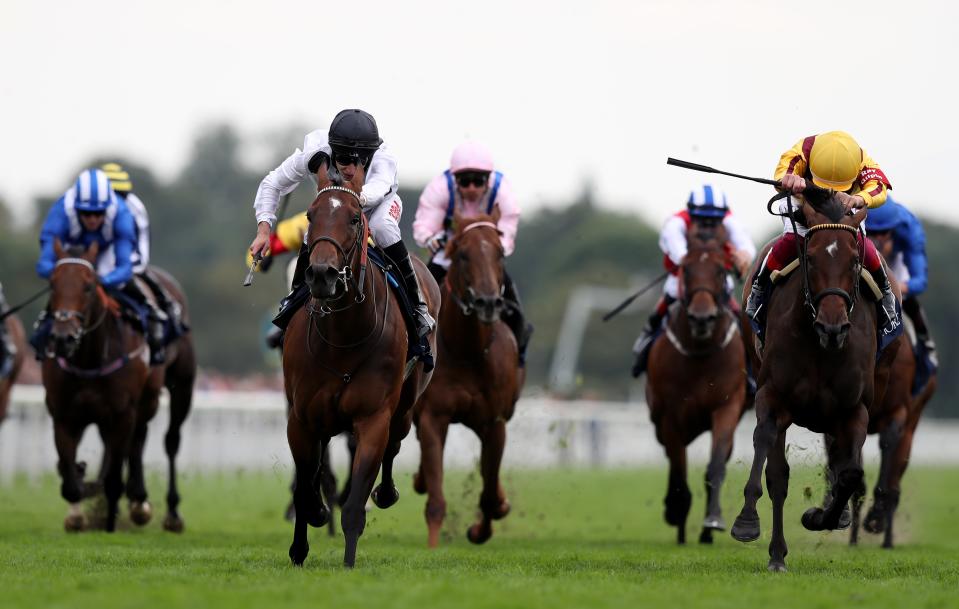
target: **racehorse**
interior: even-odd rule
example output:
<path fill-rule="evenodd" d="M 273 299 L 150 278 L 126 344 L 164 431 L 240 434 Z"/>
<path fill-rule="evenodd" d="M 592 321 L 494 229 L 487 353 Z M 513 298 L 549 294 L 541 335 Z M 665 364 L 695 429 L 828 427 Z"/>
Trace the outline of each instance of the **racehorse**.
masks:
<path fill-rule="evenodd" d="M 331 181 L 325 164 L 317 171 L 319 193 L 307 212 L 311 223 L 307 235 L 309 263 L 304 276 L 312 298 L 292 316 L 284 341 L 283 362 L 285 391 L 292 408 L 286 432 L 296 468 L 294 537 L 288 553 L 294 565 L 302 565 L 308 554 L 307 524 L 318 528 L 328 522 L 329 510 L 317 492 L 321 457 L 331 437 L 345 431 L 355 434 L 357 445 L 348 497 L 342 507 L 341 525 L 345 538 L 344 565 L 354 566 L 358 541 L 366 522 L 365 505 L 382 464 L 382 480 L 371 496 L 377 506 L 385 509 L 399 500 L 391 466 L 412 423 L 412 408 L 432 377 L 418 364 L 407 370 L 408 331 L 401 309 L 388 284 L 389 278 L 377 267 L 367 268 L 368 226 L 358 196 L 364 182 L 364 172 L 359 166 L 351 182 Z M 413 260 L 433 316 L 439 308 L 439 290 L 424 264 Z"/>
<path fill-rule="evenodd" d="M 0 344 L 0 424 L 4 420 L 7 414 L 11 390 L 13 385 L 16 381 L 24 360 L 27 346 L 24 329 L 19 319 L 14 315 L 10 315 L 2 321 L 3 325 L 0 329 L 0 341 L 8 341 L 12 348 L 10 352 Z"/>
<path fill-rule="evenodd" d="M 785 455 L 786 430 L 793 422 L 817 433 L 829 434 L 834 440 L 830 450 L 835 469 L 834 500 L 822 508 L 809 508 L 801 519 L 805 529 L 817 531 L 838 529 L 844 508 L 864 478 L 861 453 L 874 397 L 874 375 L 877 349 L 876 308 L 871 302 L 861 303 L 860 282 L 864 254 L 860 226 L 867 213 L 863 208 L 850 217 L 832 191 L 806 188 L 806 204 L 801 209 L 808 232 L 804 240 L 799 240 L 798 268 L 768 296 L 765 341 L 761 354 L 748 329 L 745 338 L 755 362 L 761 362 L 755 399 L 757 422 L 754 433 L 754 459 L 744 491 L 745 503 L 731 530 L 733 538 L 747 543 L 760 537 L 760 525 L 756 505 L 762 494 L 762 469 L 766 461 L 766 482 L 773 505 L 773 529 L 768 567 L 771 571 L 786 571 L 787 546 L 783 531 L 783 508 L 788 488 L 789 467 Z M 751 285 L 747 282 L 744 304 Z"/>
<path fill-rule="evenodd" d="M 525 370 L 519 366 L 517 343 L 511 330 L 499 317 L 504 308 L 504 254 L 497 225 L 500 210 L 496 208 L 491 216 L 482 215 L 466 219 L 454 214 L 455 234 L 446 248 L 451 263 L 442 288 L 443 305 L 439 319 L 439 361 L 432 383 L 414 408 L 422 461 L 414 478 L 414 488 L 418 494 L 428 493 L 425 511 L 429 547 L 437 547 L 447 505 L 443 493 L 443 451 L 450 423 L 462 423 L 472 430 L 481 441 L 481 469 L 483 485 L 479 503 L 481 514 L 478 522 L 468 528 L 467 537 L 472 543 L 483 544 L 493 535 L 492 521 L 505 517 L 511 509 L 499 478 L 506 437 L 506 425 L 512 416 L 525 376 Z"/>
<path fill-rule="evenodd" d="M 739 332 L 736 316 L 727 305 L 730 299 L 726 289 L 727 263 L 722 241 L 714 239 L 706 241 L 699 235 L 691 235 L 688 252 L 680 266 L 680 300 L 672 309 L 665 332 L 656 339 L 651 348 L 647 372 L 646 397 L 658 441 L 664 446 L 670 465 L 664 515 L 667 523 L 677 527 L 677 542 L 685 544 L 685 527 L 692 497 L 687 482 L 686 446 L 704 431 L 712 432 L 712 451 L 705 478 L 707 498 L 706 514 L 699 539 L 700 543 L 712 543 L 712 531 L 725 529 L 720 503 L 720 491 L 725 475 L 726 464 L 731 454 L 735 429 L 746 407 L 745 350 Z"/>
<path fill-rule="evenodd" d="M 54 247 L 58 261 L 50 278 L 51 294 L 48 309 L 54 319 L 42 365 L 42 378 L 46 393 L 46 403 L 54 424 L 54 437 L 59 459 L 58 468 L 62 479 L 61 494 L 71 507 L 63 525 L 69 531 L 82 530 L 88 525 L 79 503 L 82 498 L 96 494 L 99 485 L 83 484 L 83 466 L 76 463 L 76 449 L 86 426 L 96 424 L 105 445 L 101 479 L 107 502 L 106 531 L 115 530 L 119 499 L 124 490 L 122 475 L 124 464 L 128 465 L 126 493 L 130 503 L 130 518 L 136 525 L 146 524 L 152 516 L 144 480 L 142 458 L 148 423 L 156 413 L 162 386 L 170 391 L 170 420 L 164 443 L 169 462 L 167 513 L 162 526 L 168 531 L 181 532 L 185 526 L 177 508 L 180 498 L 177 489 L 175 459 L 180 444 L 180 428 L 190 410 L 196 365 L 191 337 L 184 334 L 168 347 L 165 364 L 150 368 L 145 338 L 124 320 L 118 303 L 99 285 L 95 268 L 99 244 L 93 243 L 88 250 L 65 251 L 58 240 Z M 186 301 L 180 288 L 170 276 L 156 268 L 151 270 L 182 307 L 186 321 Z"/>

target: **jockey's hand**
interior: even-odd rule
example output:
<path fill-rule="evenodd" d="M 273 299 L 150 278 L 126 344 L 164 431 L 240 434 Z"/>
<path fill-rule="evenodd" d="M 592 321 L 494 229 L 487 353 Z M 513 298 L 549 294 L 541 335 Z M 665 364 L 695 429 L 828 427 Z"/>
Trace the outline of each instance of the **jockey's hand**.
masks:
<path fill-rule="evenodd" d="M 751 263 L 751 257 L 749 253 L 744 250 L 734 250 L 731 255 L 732 257 L 733 265 L 740 278 L 743 278 L 747 276 Z"/>
<path fill-rule="evenodd" d="M 845 193 L 839 192 L 836 196 L 844 206 L 847 212 L 853 212 L 866 206 L 863 196 L 854 195 L 849 195 Z"/>
<path fill-rule="evenodd" d="M 250 246 L 249 250 L 252 256 L 256 257 L 258 255 L 265 258 L 269 253 L 271 227 L 268 222 L 260 221 L 257 227 L 257 234 Z"/>
<path fill-rule="evenodd" d="M 794 194 L 799 194 L 803 192 L 807 185 L 805 180 L 803 177 L 793 174 L 785 174 L 781 180 L 782 188 Z"/>
<path fill-rule="evenodd" d="M 427 249 L 434 255 L 445 246 L 447 240 L 446 231 L 441 231 L 430 237 L 426 244 Z"/>

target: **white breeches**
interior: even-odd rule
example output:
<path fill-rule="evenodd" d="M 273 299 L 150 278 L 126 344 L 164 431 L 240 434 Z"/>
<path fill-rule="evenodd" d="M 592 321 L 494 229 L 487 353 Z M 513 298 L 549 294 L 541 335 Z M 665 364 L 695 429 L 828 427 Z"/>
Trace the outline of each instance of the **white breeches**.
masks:
<path fill-rule="evenodd" d="M 375 207 L 364 210 L 368 218 L 370 231 L 377 246 L 381 248 L 385 248 L 401 241 L 402 237 L 399 224 L 402 213 L 402 201 L 398 195 L 394 195 L 386 199 Z"/>

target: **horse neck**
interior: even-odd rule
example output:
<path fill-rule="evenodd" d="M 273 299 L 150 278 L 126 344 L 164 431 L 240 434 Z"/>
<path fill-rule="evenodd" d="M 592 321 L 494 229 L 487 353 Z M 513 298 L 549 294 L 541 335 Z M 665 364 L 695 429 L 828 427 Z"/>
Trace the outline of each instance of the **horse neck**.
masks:
<path fill-rule="evenodd" d="M 461 357 L 466 358 L 473 356 L 481 357 L 491 342 L 495 324 L 488 324 L 481 322 L 476 314 L 466 315 L 451 297 L 451 288 L 448 281 L 444 281 L 443 285 L 442 302 L 452 305 L 441 307 L 439 324 L 443 333 L 446 348 Z"/>

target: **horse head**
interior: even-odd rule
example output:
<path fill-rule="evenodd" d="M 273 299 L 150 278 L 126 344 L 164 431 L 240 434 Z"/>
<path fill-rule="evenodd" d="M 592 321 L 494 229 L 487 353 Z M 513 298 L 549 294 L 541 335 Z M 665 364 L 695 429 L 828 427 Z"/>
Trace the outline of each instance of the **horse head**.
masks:
<path fill-rule="evenodd" d="M 70 358 L 75 353 L 93 318 L 98 300 L 106 297 L 99 285 L 95 266 L 99 248 L 98 242 L 94 242 L 85 251 L 78 247 L 64 248 L 59 240 L 55 240 L 54 247 L 57 261 L 50 277 L 51 292 L 49 304 L 49 310 L 53 320 L 46 350 L 47 354 Z"/>
<path fill-rule="evenodd" d="M 726 262 L 725 253 L 721 245 L 696 245 L 691 242 L 691 246 L 680 267 L 681 281 L 681 300 L 690 324 L 691 336 L 696 340 L 706 340 L 713 335 L 716 322 L 727 299 L 726 290 Z"/>
<path fill-rule="evenodd" d="M 807 203 L 804 213 L 808 230 L 804 246 L 804 286 L 806 302 L 814 318 L 814 328 L 819 338 L 820 346 L 825 349 L 843 349 L 851 326 L 850 315 L 858 299 L 858 290 L 863 257 L 860 228 L 867 212 L 863 209 L 851 215 L 847 215 L 843 206 L 832 191 L 818 191 L 806 196 Z"/>
<path fill-rule="evenodd" d="M 309 264 L 305 271 L 304 279 L 313 297 L 322 302 L 336 300 L 344 295 L 352 282 L 352 265 L 366 235 L 366 224 L 361 204 L 360 194 L 365 178 L 364 167 L 358 166 L 351 180 L 347 181 L 339 174 L 328 170 L 324 162 L 317 171 L 318 194 L 307 213 L 309 224 L 306 240 L 308 246 Z M 361 292 L 364 286 L 358 286 Z"/>
<path fill-rule="evenodd" d="M 500 216 L 499 208 L 495 208 L 491 216 L 481 215 L 469 218 L 454 214 L 455 233 L 447 247 L 447 255 L 451 262 L 447 278 L 451 295 L 466 316 L 474 312 L 482 323 L 491 324 L 498 319 L 505 306 L 503 295 L 505 290 L 504 250 L 500 239 L 501 235 L 497 227 Z"/>

